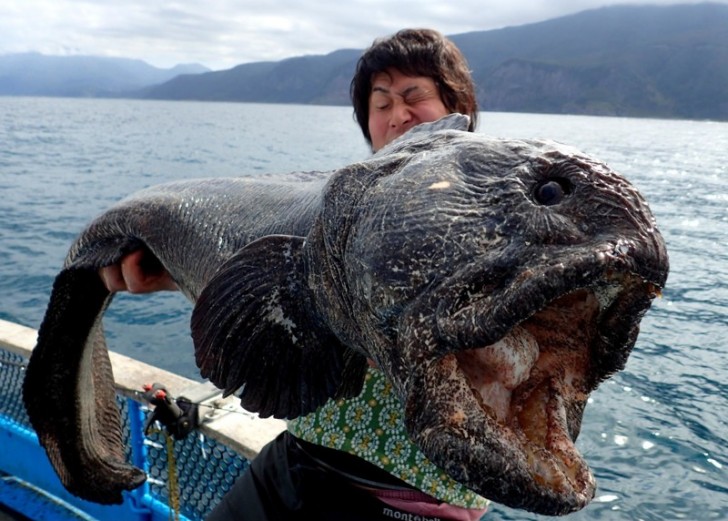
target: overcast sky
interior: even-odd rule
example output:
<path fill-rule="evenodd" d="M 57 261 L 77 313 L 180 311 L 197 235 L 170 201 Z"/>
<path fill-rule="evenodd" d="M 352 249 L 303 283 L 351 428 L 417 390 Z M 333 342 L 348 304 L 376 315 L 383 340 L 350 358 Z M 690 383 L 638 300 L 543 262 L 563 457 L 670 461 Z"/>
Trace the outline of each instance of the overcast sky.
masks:
<path fill-rule="evenodd" d="M 526 24 L 615 3 L 663 4 L 694 3 L 687 0 L 462 0 L 308 0 L 176 0 L 1 0 L 0 5 L 0 54 L 34 51 L 54 55 L 73 55 L 78 54 L 138 58 L 158 67 L 170 67 L 180 63 L 199 63 L 214 70 L 227 69 L 239 64 L 254 61 L 275 60 L 307 54 L 324 54 L 342 48 L 364 49 L 378 36 L 390 34 L 403 27 L 432 27 L 448 35 Z"/>

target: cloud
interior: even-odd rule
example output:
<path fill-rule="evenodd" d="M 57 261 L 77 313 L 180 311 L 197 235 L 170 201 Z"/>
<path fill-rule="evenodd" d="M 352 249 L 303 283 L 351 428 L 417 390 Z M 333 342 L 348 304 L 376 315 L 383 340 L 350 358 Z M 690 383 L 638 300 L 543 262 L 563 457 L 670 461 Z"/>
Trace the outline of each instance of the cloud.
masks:
<path fill-rule="evenodd" d="M 390 34 L 403 27 L 433 27 L 448 35 L 535 22 L 613 3 L 609 0 L 525 0 L 517 3 L 510 0 L 465 0 L 457 3 L 438 0 L 354 0 L 304 3 L 292 0 L 277 0 L 266 2 L 243 0 L 152 2 L 144 0 L 24 0 L 20 2 L 3 2 L 0 6 L 0 54 L 34 51 L 50 54 L 81 54 L 138 58 L 160 67 L 170 67 L 179 63 L 201 63 L 215 69 L 229 68 L 245 62 L 283 59 L 308 54 L 323 54 L 342 48 L 365 49 L 376 37 Z M 634 0 L 630 3 L 685 3 L 672 0 Z"/>

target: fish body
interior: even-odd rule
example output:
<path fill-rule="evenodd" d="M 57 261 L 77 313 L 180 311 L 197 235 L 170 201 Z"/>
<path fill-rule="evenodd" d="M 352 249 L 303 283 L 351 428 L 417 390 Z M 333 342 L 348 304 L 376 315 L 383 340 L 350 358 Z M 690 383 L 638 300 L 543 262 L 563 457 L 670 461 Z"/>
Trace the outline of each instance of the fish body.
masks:
<path fill-rule="evenodd" d="M 583 508 L 593 497 L 596 485 L 588 465 L 574 446 L 589 393 L 623 366 L 637 338 L 640 321 L 666 282 L 669 266 L 665 245 L 646 202 L 631 184 L 605 164 L 570 147 L 548 141 L 500 139 L 466 132 L 467 118 L 455 115 L 418 127 L 367 160 L 330 173 L 286 176 L 261 180 L 219 179 L 162 185 L 133 196 L 101 216 L 81 234 L 56 282 L 25 381 L 25 399 L 31 420 L 63 481 L 72 492 L 99 502 L 120 501 L 121 491 L 139 486 L 144 474 L 122 460 L 111 377 L 100 321 L 110 297 L 98 278 L 98 268 L 117 262 L 126 252 L 145 247 L 194 303 L 191 328 L 200 373 L 226 392 L 238 394 L 244 407 L 269 417 L 292 418 L 310 412 L 332 397 L 357 395 L 369 360 L 384 372 L 404 407 L 407 432 L 424 453 L 454 479 L 496 502 L 544 514 L 561 515 Z M 59 397 L 52 403 L 37 398 L 38 390 Z"/>

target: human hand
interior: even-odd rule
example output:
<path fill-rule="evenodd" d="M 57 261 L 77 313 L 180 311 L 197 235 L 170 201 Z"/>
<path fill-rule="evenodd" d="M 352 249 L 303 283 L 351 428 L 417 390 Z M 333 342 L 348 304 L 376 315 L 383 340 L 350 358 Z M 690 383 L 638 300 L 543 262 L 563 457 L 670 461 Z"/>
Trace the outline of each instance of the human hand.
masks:
<path fill-rule="evenodd" d="M 125 291 L 132 293 L 147 293 L 156 291 L 169 290 L 174 291 L 179 289 L 169 274 L 147 250 L 137 250 L 122 258 L 120 263 L 99 269 L 99 275 L 107 288 L 110 292 Z"/>

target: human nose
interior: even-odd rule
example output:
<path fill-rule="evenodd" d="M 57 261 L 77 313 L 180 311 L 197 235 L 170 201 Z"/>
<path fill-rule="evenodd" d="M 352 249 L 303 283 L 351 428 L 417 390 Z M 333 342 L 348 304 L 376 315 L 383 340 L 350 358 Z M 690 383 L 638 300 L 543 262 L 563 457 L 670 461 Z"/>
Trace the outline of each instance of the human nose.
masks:
<path fill-rule="evenodd" d="M 410 122 L 413 118 L 410 108 L 406 103 L 399 101 L 394 103 L 392 112 L 390 120 L 390 126 L 393 128 L 399 127 L 406 124 Z"/>

